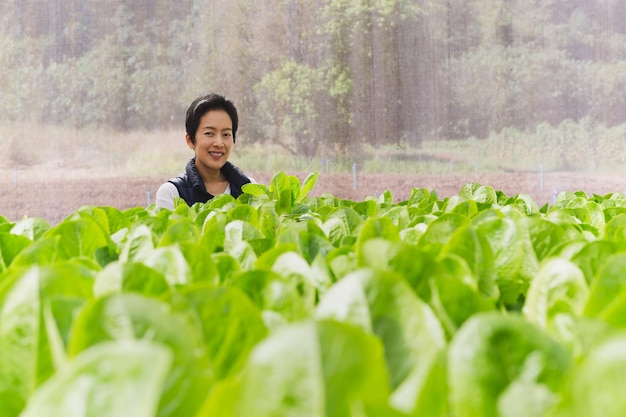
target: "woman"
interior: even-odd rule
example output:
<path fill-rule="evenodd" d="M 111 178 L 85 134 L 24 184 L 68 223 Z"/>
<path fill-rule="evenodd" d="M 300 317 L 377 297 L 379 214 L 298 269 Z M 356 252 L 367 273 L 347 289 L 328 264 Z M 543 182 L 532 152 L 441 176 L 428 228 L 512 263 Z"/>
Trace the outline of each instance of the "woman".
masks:
<path fill-rule="evenodd" d="M 186 113 L 186 142 L 188 147 L 194 150 L 194 157 L 186 164 L 185 173 L 168 181 L 160 186 L 157 192 L 156 201 L 156 206 L 173 210 L 175 197 L 182 197 L 190 207 L 197 202 L 205 202 L 220 194 L 230 194 L 235 198 L 242 194 L 241 186 L 255 181 L 246 176 L 241 170 L 228 161 L 229 156 L 236 139 L 236 134 L 238 126 L 238 118 L 237 111 L 233 103 L 222 96 L 214 93 L 210 93 L 197 98 L 191 104 Z"/>

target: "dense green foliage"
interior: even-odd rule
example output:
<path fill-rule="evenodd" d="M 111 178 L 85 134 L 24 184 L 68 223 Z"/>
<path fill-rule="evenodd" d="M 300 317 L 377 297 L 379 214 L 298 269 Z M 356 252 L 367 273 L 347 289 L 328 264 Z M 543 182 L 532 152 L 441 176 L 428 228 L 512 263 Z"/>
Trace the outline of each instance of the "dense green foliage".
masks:
<path fill-rule="evenodd" d="M 331 195 L 308 196 L 318 177 L 313 173 L 302 182 L 279 171 L 267 185 L 249 184 L 237 200 L 226 194 L 192 207 L 179 200 L 174 210 L 138 207 L 123 211 L 110 207 L 84 206 L 54 227 L 38 217 L 12 222 L 0 217 L 0 413 L 1 417 L 62 416 L 276 416 L 506 416 L 614 416 L 626 413 L 623 397 L 626 342 L 624 266 L 626 262 L 626 196 L 621 193 L 588 196 L 583 193 L 562 193 L 553 205 L 540 207 L 526 195 L 507 196 L 487 185 L 467 184 L 455 196 L 439 200 L 435 192 L 415 187 L 407 201 L 395 202 L 390 192 L 360 201 L 341 200 Z"/>
<path fill-rule="evenodd" d="M 64 125 L 81 128 L 104 127 L 125 130 L 181 127 L 185 106 L 203 90 L 217 90 L 234 99 L 242 111 L 242 135 L 250 141 L 273 141 L 306 156 L 344 149 L 354 153 L 365 143 L 375 144 L 405 142 L 415 146 L 425 139 L 483 137 L 506 128 L 532 132 L 541 123 L 556 126 L 568 120 L 578 121 L 587 116 L 591 124 L 609 128 L 625 123 L 626 2 L 622 0 L 471 0 L 462 2 L 431 0 L 320 0 L 243 0 L 220 2 L 209 0 L 152 1 L 92 0 L 5 0 L 0 6 L 0 89 L 0 117 L 4 120 Z"/>

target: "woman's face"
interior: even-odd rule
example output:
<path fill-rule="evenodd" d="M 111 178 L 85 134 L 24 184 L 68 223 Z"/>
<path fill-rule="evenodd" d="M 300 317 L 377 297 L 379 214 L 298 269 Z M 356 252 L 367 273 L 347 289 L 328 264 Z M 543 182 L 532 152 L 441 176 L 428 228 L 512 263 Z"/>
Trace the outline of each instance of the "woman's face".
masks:
<path fill-rule="evenodd" d="M 196 167 L 201 170 L 220 170 L 228 160 L 233 144 L 233 139 L 232 122 L 227 112 L 223 110 L 217 110 L 210 110 L 201 117 L 195 136 L 195 145 L 191 140 L 188 135 L 186 137 L 188 146 L 195 151 L 196 163 Z"/>

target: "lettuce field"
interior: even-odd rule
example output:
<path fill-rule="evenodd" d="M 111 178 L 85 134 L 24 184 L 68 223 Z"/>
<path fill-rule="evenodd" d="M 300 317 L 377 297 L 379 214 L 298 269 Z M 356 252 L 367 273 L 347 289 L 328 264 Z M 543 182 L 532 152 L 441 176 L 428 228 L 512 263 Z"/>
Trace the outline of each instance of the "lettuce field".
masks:
<path fill-rule="evenodd" d="M 415 187 L 407 200 L 395 202 L 390 191 L 358 201 L 340 199 L 332 195 L 309 196 L 319 176 L 312 174 L 302 181 L 278 171 L 267 184 L 249 184 L 237 200 L 227 194 L 190 208 L 180 200 L 173 211 L 147 206 L 122 210 L 109 206 L 83 206 L 53 227 L 43 218 L 29 217 L 14 222 L 0 216 L 0 417 L 154 417 L 267 417 L 271 416 L 344 417 L 444 416 L 449 417 L 557 417 L 626 416 L 626 236 L 626 197 L 623 192 L 589 196 L 583 192 L 561 192 L 552 204 L 540 206 L 526 194 L 510 196 L 487 185 L 468 183 L 455 195 L 440 200 L 435 191 Z"/>

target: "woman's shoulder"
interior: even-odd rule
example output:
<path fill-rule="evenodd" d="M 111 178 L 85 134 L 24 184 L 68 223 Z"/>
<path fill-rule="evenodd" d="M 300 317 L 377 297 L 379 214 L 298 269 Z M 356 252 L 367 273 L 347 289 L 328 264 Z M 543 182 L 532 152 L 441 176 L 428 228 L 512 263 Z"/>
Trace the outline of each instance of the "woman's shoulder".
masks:
<path fill-rule="evenodd" d="M 174 206 L 174 198 L 180 196 L 178 189 L 173 183 L 169 181 L 164 183 L 158 188 L 156 196 L 156 206 L 166 208 L 173 210 Z"/>
<path fill-rule="evenodd" d="M 160 185 L 157 191 L 157 194 L 162 193 L 174 193 L 177 195 L 179 194 L 176 185 L 170 181 L 167 181 Z"/>

